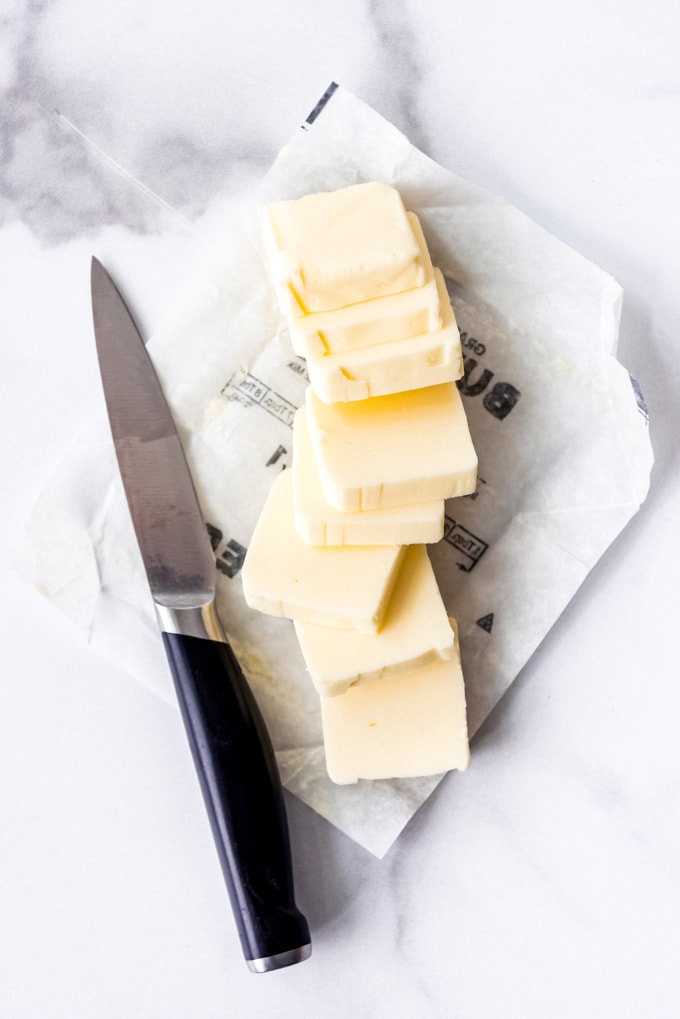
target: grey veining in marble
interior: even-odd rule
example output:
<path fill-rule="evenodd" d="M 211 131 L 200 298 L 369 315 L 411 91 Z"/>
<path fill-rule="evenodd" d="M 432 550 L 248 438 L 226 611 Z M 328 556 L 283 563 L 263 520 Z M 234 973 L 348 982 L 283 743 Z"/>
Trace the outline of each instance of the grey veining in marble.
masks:
<path fill-rule="evenodd" d="M 277 150 L 306 112 L 299 98 L 294 105 L 286 97 L 320 95 L 333 74 L 333 62 L 329 59 L 327 72 L 316 73 L 308 91 L 291 89 L 291 81 L 277 81 L 281 95 L 272 95 L 270 105 L 258 86 L 261 72 L 243 54 L 235 66 L 227 62 L 222 70 L 224 89 L 221 101 L 194 88 L 195 121 L 184 104 L 172 117 L 173 79 L 170 67 L 155 120 L 141 55 L 131 70 L 121 67 L 119 83 L 114 82 L 104 32 L 88 34 L 89 21 L 81 27 L 82 35 L 66 36 L 72 25 L 68 4 L 52 3 L 19 7 L 6 20 L 5 48 L 18 56 L 6 82 L 2 131 L 4 157 L 0 170 L 3 221 L 19 216 L 50 243 L 116 222 L 143 231 L 160 229 L 169 208 L 193 220 L 215 196 L 244 189 L 267 169 Z M 355 4 L 356 22 L 344 18 L 351 47 L 374 55 L 361 72 L 367 89 L 382 97 L 383 111 L 419 145 L 426 148 L 427 139 L 423 118 L 419 116 L 419 89 L 426 66 L 408 5 L 372 0 Z M 163 46 L 141 22 L 131 27 L 140 34 L 137 47 L 148 45 L 150 62 Z M 115 104 L 117 83 L 122 86 L 131 115 L 126 119 Z M 307 28 L 303 11 L 291 19 L 290 34 Z M 121 44 L 112 14 L 108 16 L 112 49 Z M 270 116 L 278 114 L 282 122 L 278 139 L 269 129 Z M 176 43 L 185 25 L 180 16 L 171 31 Z M 215 31 L 227 34 L 228 24 L 216 17 Z M 195 57 L 190 38 L 186 41 L 188 59 Z M 167 9 L 157 2 L 152 7 L 160 17 Z M 100 69 L 99 81 L 91 76 Z"/>
<path fill-rule="evenodd" d="M 232 132 L 227 139 L 217 129 L 211 145 L 202 145 L 189 129 L 175 128 L 135 138 L 132 146 L 123 120 L 107 141 L 106 128 L 111 112 L 111 94 L 104 89 L 80 87 L 75 94 L 65 93 L 48 57 L 53 30 L 49 13 L 60 5 L 31 5 L 6 18 L 3 42 L 9 53 L 17 55 L 4 88 L 2 120 L 2 158 L 0 162 L 0 213 L 2 223 L 19 217 L 39 236 L 52 244 L 112 224 L 122 224 L 133 230 L 159 231 L 175 209 L 190 218 L 201 212 L 207 202 L 222 192 L 243 187 L 249 178 L 264 172 L 276 149 L 260 140 Z"/>

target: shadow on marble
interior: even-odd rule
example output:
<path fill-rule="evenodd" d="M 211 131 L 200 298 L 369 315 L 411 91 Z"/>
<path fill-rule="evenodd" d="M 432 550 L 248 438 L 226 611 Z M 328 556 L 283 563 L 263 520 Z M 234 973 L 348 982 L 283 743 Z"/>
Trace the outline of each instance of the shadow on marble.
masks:
<path fill-rule="evenodd" d="M 293 855 L 296 897 L 297 904 L 307 917 L 313 935 L 335 921 L 347 911 L 354 901 L 362 897 L 362 888 L 381 872 L 382 861 L 376 858 L 320 816 L 298 798 L 286 793 L 286 803 Z"/>

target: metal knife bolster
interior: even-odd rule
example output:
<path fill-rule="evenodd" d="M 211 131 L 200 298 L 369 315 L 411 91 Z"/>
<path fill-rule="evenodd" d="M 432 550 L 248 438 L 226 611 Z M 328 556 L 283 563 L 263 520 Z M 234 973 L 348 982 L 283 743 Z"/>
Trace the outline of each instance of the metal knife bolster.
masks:
<path fill-rule="evenodd" d="M 157 619 L 161 632 L 189 636 L 222 642 L 226 642 L 226 637 L 217 614 L 214 600 L 202 605 L 187 607 L 171 606 L 154 600 L 154 605 Z"/>

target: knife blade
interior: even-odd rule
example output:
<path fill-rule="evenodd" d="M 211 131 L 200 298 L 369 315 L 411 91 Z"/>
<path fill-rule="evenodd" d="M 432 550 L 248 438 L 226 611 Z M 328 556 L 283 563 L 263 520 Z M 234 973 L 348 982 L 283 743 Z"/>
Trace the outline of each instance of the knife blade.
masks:
<path fill-rule="evenodd" d="M 95 339 L 107 410 L 122 480 L 183 719 L 246 962 L 252 971 L 264 972 L 303 961 L 312 953 L 308 922 L 295 904 L 290 843 L 284 800 L 273 749 L 258 705 L 223 631 L 215 607 L 216 571 L 215 557 L 178 432 L 148 352 L 127 305 L 101 262 L 92 258 L 91 291 Z"/>

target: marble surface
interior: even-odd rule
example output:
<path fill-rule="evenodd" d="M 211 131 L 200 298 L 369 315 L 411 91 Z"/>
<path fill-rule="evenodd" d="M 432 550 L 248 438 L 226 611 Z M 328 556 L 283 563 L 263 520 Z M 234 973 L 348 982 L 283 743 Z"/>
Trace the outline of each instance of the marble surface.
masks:
<path fill-rule="evenodd" d="M 0 6 L 0 90 L 3 96 L 0 177 L 2 501 L 4 669 L 0 693 L 0 953 L 0 1016 L 20 1017 L 224 1016 L 414 1017 L 673 1017 L 680 1008 L 677 950 L 680 906 L 677 577 L 680 571 L 678 448 L 680 392 L 677 269 L 680 80 L 676 52 L 680 12 L 673 0 L 557 3 L 352 0 L 322 7 L 307 0 L 238 7 L 231 1 L 88 5 L 79 0 L 24 4 L 7 0 Z M 648 501 L 600 562 L 474 741 L 471 772 L 446 777 L 383 860 L 376 860 L 292 797 L 288 798 L 299 900 L 312 925 L 315 955 L 304 966 L 253 977 L 243 965 L 178 714 L 89 647 L 80 634 L 19 575 L 16 561 L 25 521 L 46 480 L 102 399 L 92 345 L 86 273 L 95 249 L 117 274 L 147 332 L 201 249 L 202 226 L 219 203 L 236 202 L 266 168 L 333 78 L 370 104 L 441 164 L 503 196 L 618 279 L 625 290 L 619 355 L 645 391 L 656 458 Z"/>

